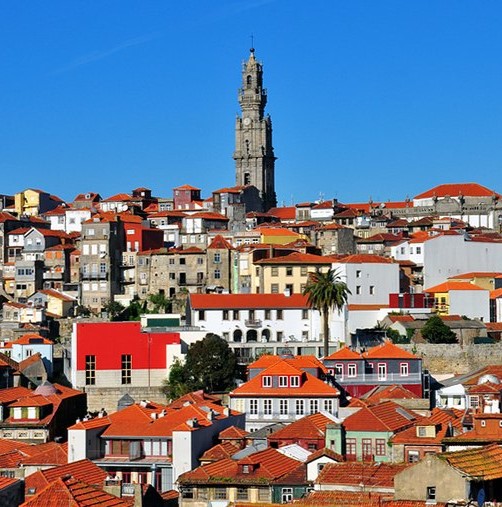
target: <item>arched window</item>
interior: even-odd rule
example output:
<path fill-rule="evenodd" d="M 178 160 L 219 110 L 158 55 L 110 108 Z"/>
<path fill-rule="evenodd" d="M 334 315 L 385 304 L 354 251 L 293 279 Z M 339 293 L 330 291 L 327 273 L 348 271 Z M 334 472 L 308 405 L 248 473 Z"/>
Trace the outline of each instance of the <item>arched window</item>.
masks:
<path fill-rule="evenodd" d="M 246 83 L 249 87 L 252 83 L 252 77 L 251 75 L 247 75 L 246 79 Z"/>
<path fill-rule="evenodd" d="M 250 185 L 251 181 L 250 180 L 250 174 L 251 173 L 248 172 L 244 173 L 244 185 Z"/>

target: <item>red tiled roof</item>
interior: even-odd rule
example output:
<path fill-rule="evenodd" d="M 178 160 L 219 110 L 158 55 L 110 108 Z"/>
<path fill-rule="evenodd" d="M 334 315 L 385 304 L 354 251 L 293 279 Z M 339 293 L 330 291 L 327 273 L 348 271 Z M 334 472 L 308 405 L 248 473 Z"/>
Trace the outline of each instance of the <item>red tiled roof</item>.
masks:
<path fill-rule="evenodd" d="M 255 230 L 259 232 L 262 236 L 284 236 L 299 237 L 298 233 L 294 232 L 287 228 L 273 227 L 262 227 L 264 226 L 255 228 Z"/>
<path fill-rule="evenodd" d="M 233 248 L 231 244 L 220 235 L 217 235 L 209 245 L 206 249 L 220 249 L 233 250 Z"/>
<path fill-rule="evenodd" d="M 439 185 L 420 194 L 414 197 L 414 199 L 422 199 L 436 197 L 444 197 L 448 196 L 455 197 L 461 195 L 465 197 L 484 197 L 501 196 L 493 190 L 488 189 L 488 188 L 476 183 L 454 183 L 452 184 L 445 184 Z"/>
<path fill-rule="evenodd" d="M 469 476 L 474 477 L 478 480 L 493 480 L 502 478 L 502 447 L 496 444 L 492 444 L 484 447 L 464 450 L 439 454 L 437 456 L 447 462 L 452 466 Z"/>
<path fill-rule="evenodd" d="M 388 318 L 393 322 L 410 322 L 415 321 L 415 319 L 412 315 L 406 314 L 402 314 L 404 315 L 388 315 Z"/>
<path fill-rule="evenodd" d="M 224 221 L 226 222 L 229 221 L 229 218 L 221 214 L 214 212 L 198 212 L 187 216 L 186 219 L 191 219 L 200 218 L 209 220 Z"/>
<path fill-rule="evenodd" d="M 40 344 L 47 345 L 52 345 L 53 343 L 52 341 L 38 334 L 33 333 L 31 334 L 26 334 L 21 336 L 12 343 L 20 345 Z"/>
<path fill-rule="evenodd" d="M 325 358 L 325 359 L 330 360 L 345 359 L 358 360 L 362 359 L 362 354 L 355 351 L 353 351 L 350 347 L 346 346 L 341 349 L 333 353 Z"/>
<path fill-rule="evenodd" d="M 469 273 L 464 273 L 457 275 L 452 276 L 447 279 L 451 280 L 449 279 L 459 280 L 463 279 L 482 278 L 496 278 L 502 275 L 502 273 L 500 272 L 467 272 Z"/>
<path fill-rule="evenodd" d="M 366 352 L 362 355 L 367 359 L 418 359 L 418 357 L 411 353 L 399 347 L 387 339 L 384 343 L 371 348 Z"/>
<path fill-rule="evenodd" d="M 256 483 L 264 485 L 292 471 L 298 467 L 299 463 L 298 461 L 285 455 L 275 449 L 270 448 L 250 455 L 238 461 L 230 459 L 225 459 L 196 468 L 181 475 L 178 479 L 179 484 L 216 484 L 220 483 L 231 484 L 237 484 L 243 482 L 247 484 L 251 484 Z M 242 469 L 242 465 L 249 465 L 250 469 L 249 473 L 243 473 Z"/>
<path fill-rule="evenodd" d="M 14 387 L 12 388 L 0 389 L 0 404 L 9 403 L 18 399 L 25 396 L 30 395 L 33 391 L 25 387 Z"/>
<path fill-rule="evenodd" d="M 221 440 L 235 439 L 239 440 L 243 438 L 248 435 L 248 432 L 243 429 L 239 428 L 235 426 L 230 426 L 219 433 L 218 437 L 220 441 Z"/>
<path fill-rule="evenodd" d="M 412 392 L 400 385 L 391 385 L 387 386 L 377 386 L 364 395 L 364 399 L 368 402 L 372 404 L 378 403 L 383 400 L 402 399 L 415 399 L 419 398 L 416 394 Z"/>
<path fill-rule="evenodd" d="M 417 418 L 418 415 L 401 407 L 392 401 L 386 401 L 375 405 L 361 408 L 360 410 L 346 418 L 343 423 L 344 426 L 347 431 L 371 431 L 386 432 L 399 430 L 411 426 Z"/>
<path fill-rule="evenodd" d="M 184 185 L 176 187 L 174 187 L 174 190 L 201 190 L 200 188 L 191 186 L 187 184 L 184 184 Z"/>
<path fill-rule="evenodd" d="M 314 368 L 318 368 L 326 374 L 327 370 L 321 361 L 312 355 L 302 355 L 286 358 L 276 355 L 264 354 L 255 361 L 248 365 L 248 369 L 265 369 L 284 361 L 300 370 Z"/>
<path fill-rule="evenodd" d="M 88 459 L 84 459 L 63 465 L 43 470 L 40 470 L 30 475 L 25 478 L 25 486 L 26 490 L 35 489 L 38 493 L 44 487 L 62 477 L 70 475 L 75 479 L 84 480 L 89 484 L 94 484 L 98 485 L 102 484 L 107 476 L 107 473 Z"/>
<path fill-rule="evenodd" d="M 101 202 L 114 202 L 129 201 L 133 199 L 131 195 L 129 194 L 123 193 L 119 193 L 105 199 Z"/>
<path fill-rule="evenodd" d="M 425 289 L 424 292 L 436 293 L 454 291 L 452 290 L 472 291 L 487 290 L 469 282 L 457 281 L 448 281 L 441 284 Z"/>
<path fill-rule="evenodd" d="M 324 438 L 326 431 L 326 425 L 334 423 L 333 419 L 330 418 L 321 413 L 316 413 L 304 417 L 296 421 L 289 424 L 283 428 L 269 435 L 268 439 L 273 441 L 286 439 L 288 440 L 292 439 L 296 440 L 303 439 L 315 439 Z"/>
<path fill-rule="evenodd" d="M 288 255 L 259 260 L 254 264 L 263 265 L 277 264 L 284 265 L 290 264 L 317 265 L 332 265 L 332 260 L 328 258 L 319 255 L 309 254 L 297 252 L 294 252 Z"/>
<path fill-rule="evenodd" d="M 7 212 L 1 212 L 0 210 L 0 223 L 3 223 L 7 221 L 18 221 L 18 219 L 11 214 Z"/>
<path fill-rule="evenodd" d="M 395 475 L 409 466 L 408 464 L 374 463 L 354 462 L 344 462 L 340 463 L 329 463 L 324 466 L 315 482 L 319 484 L 327 485 L 328 484 L 358 486 L 363 483 L 366 488 L 376 488 L 378 487 L 393 488 Z"/>
<path fill-rule="evenodd" d="M 228 442 L 224 442 L 214 446 L 206 451 L 199 459 L 199 461 L 204 462 L 209 461 L 214 462 L 223 459 L 230 458 L 241 449 L 234 443 Z"/>
<path fill-rule="evenodd" d="M 308 309 L 307 297 L 300 294 L 293 294 L 289 296 L 282 294 L 189 294 L 192 309 L 242 309 L 279 308 Z"/>
<path fill-rule="evenodd" d="M 87 507 L 132 507 L 129 499 L 125 500 L 104 491 L 94 486 L 70 476 L 60 477 L 42 489 L 24 503 L 22 507 L 46 507 L 50 506 Z"/>
<path fill-rule="evenodd" d="M 296 216 L 296 207 L 294 206 L 290 206 L 288 207 L 278 207 L 272 208 L 268 211 L 268 215 L 274 216 L 282 220 L 294 220 Z"/>

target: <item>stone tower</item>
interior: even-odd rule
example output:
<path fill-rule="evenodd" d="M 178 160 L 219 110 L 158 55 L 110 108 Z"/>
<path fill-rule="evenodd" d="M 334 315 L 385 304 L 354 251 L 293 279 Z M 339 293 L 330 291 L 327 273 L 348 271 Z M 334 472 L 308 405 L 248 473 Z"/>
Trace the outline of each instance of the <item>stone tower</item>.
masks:
<path fill-rule="evenodd" d="M 248 60 L 243 63 L 242 76 L 242 87 L 239 91 L 239 101 L 241 109 L 241 116 L 237 116 L 235 129 L 236 139 L 236 147 L 233 157 L 236 164 L 236 185 L 253 185 L 259 190 L 264 212 L 272 207 L 276 206 L 275 183 L 275 158 L 272 143 L 272 123 L 269 115 L 263 116 L 267 100 L 267 93 L 263 85 L 263 74 L 262 65 L 255 59 L 254 48 L 251 48 Z"/>

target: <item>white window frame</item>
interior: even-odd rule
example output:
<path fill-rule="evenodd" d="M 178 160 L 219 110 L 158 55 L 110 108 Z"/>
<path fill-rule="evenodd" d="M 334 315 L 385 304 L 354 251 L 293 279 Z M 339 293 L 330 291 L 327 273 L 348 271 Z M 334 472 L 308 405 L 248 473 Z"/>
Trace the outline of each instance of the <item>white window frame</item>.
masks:
<path fill-rule="evenodd" d="M 272 377 L 267 375 L 266 375 L 262 377 L 262 387 L 272 387 Z"/>

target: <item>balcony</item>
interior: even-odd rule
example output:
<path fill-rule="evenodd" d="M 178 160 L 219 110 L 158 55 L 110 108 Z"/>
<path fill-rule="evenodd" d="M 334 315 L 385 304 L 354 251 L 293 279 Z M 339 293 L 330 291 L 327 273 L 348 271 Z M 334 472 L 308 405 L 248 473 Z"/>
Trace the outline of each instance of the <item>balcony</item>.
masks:
<path fill-rule="evenodd" d="M 262 320 L 258 319 L 249 319 L 245 320 L 245 326 L 249 328 L 261 328 L 262 326 Z"/>
<path fill-rule="evenodd" d="M 411 373 L 405 376 L 398 373 L 376 374 L 371 374 L 367 373 L 365 374 L 360 374 L 354 377 L 343 376 L 338 374 L 335 375 L 335 380 L 343 385 L 370 384 L 421 384 L 422 380 L 422 373 Z"/>
<path fill-rule="evenodd" d="M 80 280 L 107 280 L 108 278 L 108 273 L 99 273 L 95 272 L 87 273 L 82 273 L 81 271 L 80 276 Z"/>
<path fill-rule="evenodd" d="M 200 286 L 204 285 L 204 279 L 205 278 L 202 277 L 198 278 L 193 278 L 179 279 L 178 281 L 178 285 L 181 286 Z"/>

